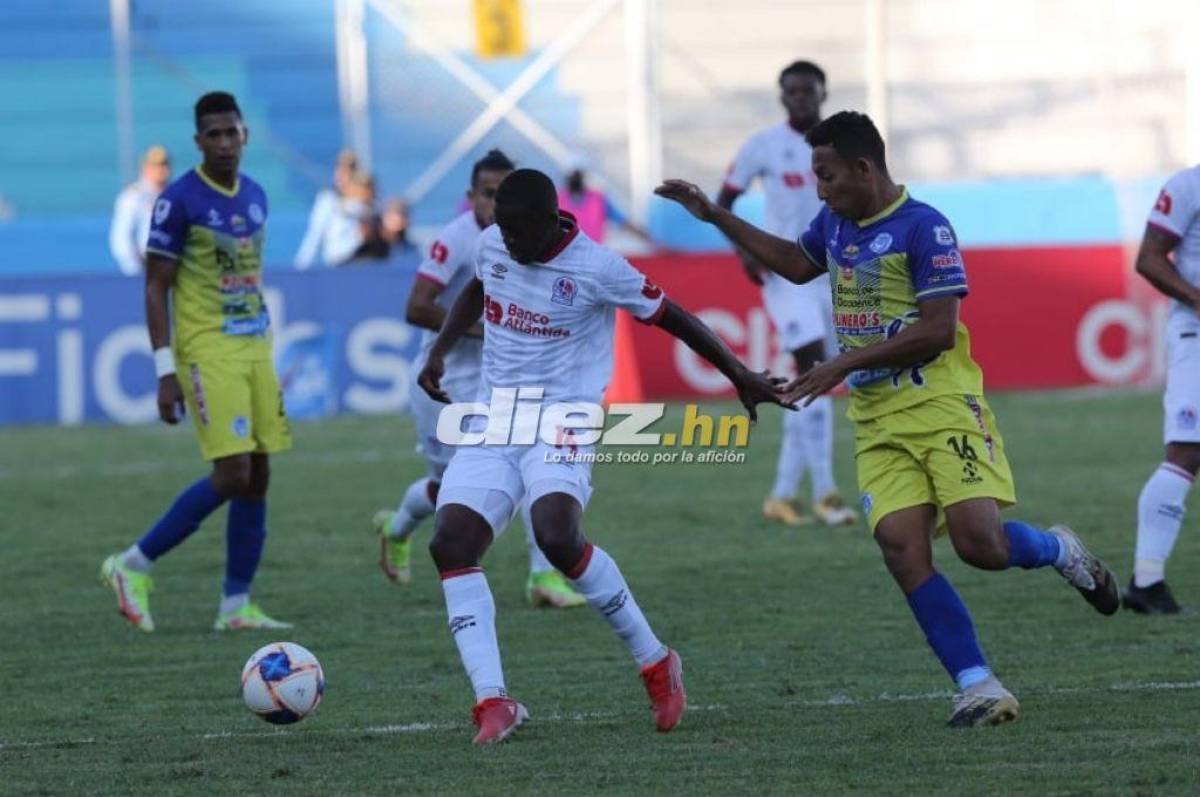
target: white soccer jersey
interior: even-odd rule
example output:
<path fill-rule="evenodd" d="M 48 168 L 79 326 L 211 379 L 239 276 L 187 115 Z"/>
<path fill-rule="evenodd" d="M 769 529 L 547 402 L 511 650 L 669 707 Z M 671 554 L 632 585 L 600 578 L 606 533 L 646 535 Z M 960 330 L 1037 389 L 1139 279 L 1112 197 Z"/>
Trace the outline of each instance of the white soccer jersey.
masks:
<path fill-rule="evenodd" d="M 1160 192 L 1148 219 L 1149 224 L 1180 240 L 1175 252 L 1175 265 L 1180 275 L 1192 285 L 1200 285 L 1200 199 L 1200 166 L 1195 166 L 1177 173 L 1170 178 Z M 1185 320 L 1193 323 L 1197 321 L 1197 315 L 1193 309 L 1173 300 L 1170 321 L 1175 324 Z"/>
<path fill-rule="evenodd" d="M 766 199 L 765 230 L 771 234 L 794 241 L 806 230 L 821 208 L 822 203 L 817 195 L 816 178 L 812 171 L 812 149 L 801 135 L 785 122 L 754 134 L 740 148 L 725 178 L 725 185 L 739 192 L 747 190 L 755 178 L 761 179 Z"/>
<path fill-rule="evenodd" d="M 442 289 L 435 302 L 448 311 L 473 275 L 476 247 L 481 231 L 472 210 L 468 210 L 449 223 L 431 246 L 426 258 L 417 269 L 417 278 L 430 280 Z M 474 380 L 478 379 L 482 349 L 482 339 L 463 336 L 444 357 L 445 371 L 443 382 L 448 385 L 462 386 L 464 395 L 453 395 L 454 400 L 470 400 L 474 398 Z M 424 330 L 418 359 L 414 366 L 416 372 L 422 368 L 437 336 L 433 330 Z"/>
<path fill-rule="evenodd" d="M 599 402 L 612 374 L 615 308 L 623 308 L 643 322 L 653 323 L 666 308 L 663 292 L 622 257 L 589 239 L 577 226 L 570 214 L 559 212 L 566 235 L 546 263 L 523 265 L 510 258 L 497 225 L 487 228 L 479 238 L 475 275 L 484 284 L 484 336 L 481 399 L 486 401 L 493 388 L 541 387 L 545 402 Z"/>

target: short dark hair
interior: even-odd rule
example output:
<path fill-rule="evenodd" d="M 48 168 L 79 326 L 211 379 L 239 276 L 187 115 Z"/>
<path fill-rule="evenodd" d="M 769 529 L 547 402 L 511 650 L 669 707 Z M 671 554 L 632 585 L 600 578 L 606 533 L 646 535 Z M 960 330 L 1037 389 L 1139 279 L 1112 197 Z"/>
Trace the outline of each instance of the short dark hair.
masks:
<path fill-rule="evenodd" d="M 555 212 L 558 208 L 556 187 L 550 177 L 535 169 L 524 168 L 513 171 L 503 180 L 498 189 L 496 197 L 497 205 L 521 208 L 533 211 Z"/>
<path fill-rule="evenodd" d="M 471 186 L 474 187 L 481 171 L 511 172 L 516 168 L 514 162 L 499 149 L 493 148 L 486 153 L 483 157 L 474 163 L 471 174 Z"/>
<path fill-rule="evenodd" d="M 231 93 L 217 91 L 205 94 L 197 101 L 194 108 L 196 129 L 200 130 L 202 117 L 209 114 L 231 112 L 237 113 L 240 119 L 242 114 L 235 98 Z"/>
<path fill-rule="evenodd" d="M 817 65 L 811 61 L 803 60 L 797 60 L 790 64 L 782 70 L 779 76 L 779 84 L 782 86 L 783 81 L 787 76 L 792 74 L 806 76 L 810 76 L 820 81 L 823 86 L 827 85 L 826 73 Z"/>
<path fill-rule="evenodd" d="M 832 146 L 838 156 L 847 161 L 854 161 L 860 158 L 867 158 L 886 174 L 885 144 L 878 130 L 870 118 L 865 114 L 853 111 L 841 111 L 820 122 L 806 134 L 806 140 L 811 147 Z"/>

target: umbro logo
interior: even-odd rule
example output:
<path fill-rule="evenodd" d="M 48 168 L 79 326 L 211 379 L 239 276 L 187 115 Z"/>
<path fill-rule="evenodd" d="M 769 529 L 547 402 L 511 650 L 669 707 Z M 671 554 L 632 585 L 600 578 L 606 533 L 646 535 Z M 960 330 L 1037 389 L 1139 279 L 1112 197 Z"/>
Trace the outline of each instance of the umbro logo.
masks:
<path fill-rule="evenodd" d="M 476 626 L 474 615 L 461 615 L 452 617 L 449 624 L 452 635 L 455 635 L 462 630 Z"/>
<path fill-rule="evenodd" d="M 496 263 L 491 266 L 492 272 L 492 276 L 497 279 L 504 279 L 504 274 L 509 270 L 504 264 Z"/>
<path fill-rule="evenodd" d="M 623 589 L 606 603 L 600 610 L 602 614 L 607 617 L 612 615 L 619 611 L 624 607 L 628 600 L 628 592 Z"/>

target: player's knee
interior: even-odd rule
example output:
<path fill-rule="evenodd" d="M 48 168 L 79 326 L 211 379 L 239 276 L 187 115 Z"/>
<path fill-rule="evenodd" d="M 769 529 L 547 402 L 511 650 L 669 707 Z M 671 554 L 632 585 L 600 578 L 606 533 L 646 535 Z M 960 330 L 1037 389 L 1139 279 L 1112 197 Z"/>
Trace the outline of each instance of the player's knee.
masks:
<path fill-rule="evenodd" d="M 902 590 L 907 594 L 926 579 L 932 572 L 932 563 L 929 556 L 927 544 L 923 545 L 908 539 L 877 534 L 875 538 L 880 548 L 886 567 Z"/>
<path fill-rule="evenodd" d="M 220 459 L 215 462 L 212 478 L 214 488 L 218 494 L 226 498 L 241 497 L 247 497 L 251 490 L 253 470 L 250 455 L 238 455 Z"/>
<path fill-rule="evenodd" d="M 535 540 L 549 561 L 558 569 L 565 572 L 574 567 L 582 556 L 586 541 L 583 536 L 579 520 L 578 503 L 569 497 L 561 494 L 551 494 L 542 497 L 531 506 L 530 512 Z"/>
<path fill-rule="evenodd" d="M 448 533 L 445 527 L 439 523 L 435 528 L 435 532 L 430 541 L 428 546 L 431 557 L 440 572 L 458 569 L 472 565 L 464 563 L 464 554 L 461 543 L 455 540 L 453 533 Z"/>
<path fill-rule="evenodd" d="M 990 531 L 981 531 L 967 535 L 951 533 L 952 544 L 960 560 L 969 565 L 983 570 L 1001 570 L 1008 567 L 1009 552 L 1007 539 L 1002 532 L 997 534 Z"/>

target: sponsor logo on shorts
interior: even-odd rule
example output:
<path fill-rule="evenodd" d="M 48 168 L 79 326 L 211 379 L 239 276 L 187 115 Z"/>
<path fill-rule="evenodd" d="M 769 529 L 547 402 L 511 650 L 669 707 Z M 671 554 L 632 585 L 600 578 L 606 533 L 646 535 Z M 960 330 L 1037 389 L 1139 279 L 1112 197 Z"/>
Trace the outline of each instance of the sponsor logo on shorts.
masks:
<path fill-rule="evenodd" d="M 876 254 L 881 254 L 889 248 L 893 242 L 893 238 L 888 232 L 882 232 L 873 239 L 869 246 L 870 250 Z"/>
<path fill-rule="evenodd" d="M 189 372 L 194 394 L 194 400 L 196 404 L 197 416 L 203 426 L 208 426 L 210 418 L 208 413 L 205 394 L 200 369 L 198 364 L 194 363 L 190 365 Z"/>
<path fill-rule="evenodd" d="M 1177 414 L 1177 426 L 1182 430 L 1192 430 L 1196 429 L 1198 416 L 1196 408 L 1189 406 L 1180 409 Z"/>
<path fill-rule="evenodd" d="M 873 506 L 873 496 L 870 492 L 861 493 L 860 501 L 864 515 L 870 516 Z"/>
<path fill-rule="evenodd" d="M 964 400 L 971 412 L 974 418 L 978 429 L 982 435 L 988 452 L 990 463 L 995 464 L 995 453 L 994 440 L 991 434 L 987 430 L 982 413 L 982 408 L 977 398 L 971 395 L 965 395 Z"/>
<path fill-rule="evenodd" d="M 576 283 L 571 278 L 563 276 L 558 278 L 553 285 L 551 297 L 551 301 L 555 303 L 568 306 L 572 306 L 578 289 Z"/>
<path fill-rule="evenodd" d="M 247 438 L 250 432 L 250 422 L 248 418 L 244 416 L 237 416 L 232 420 L 231 429 L 233 434 L 240 438 Z"/>

